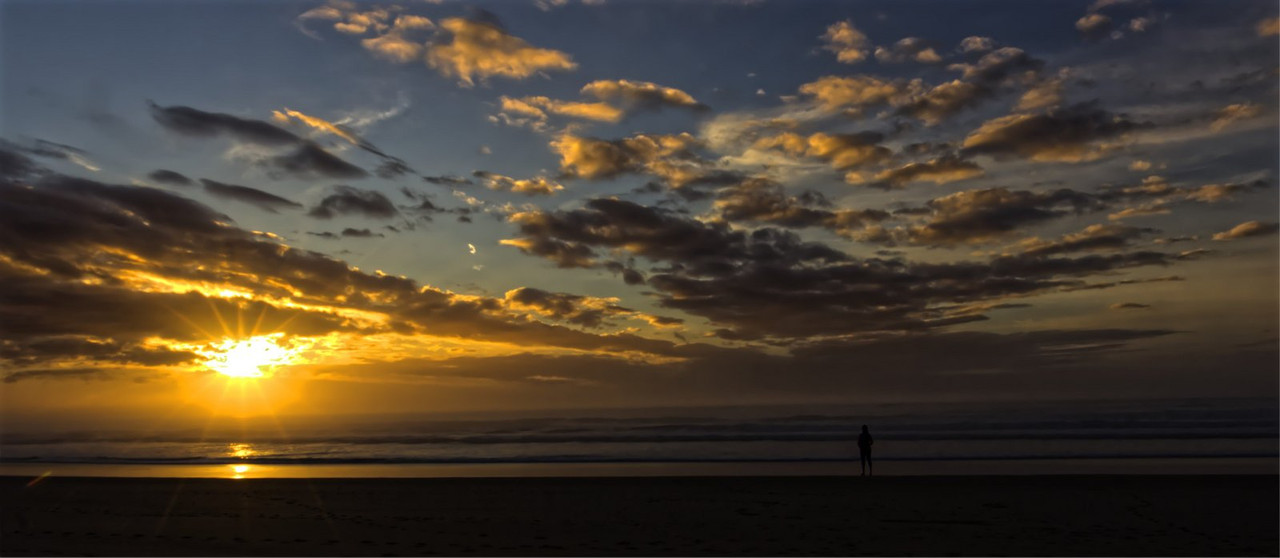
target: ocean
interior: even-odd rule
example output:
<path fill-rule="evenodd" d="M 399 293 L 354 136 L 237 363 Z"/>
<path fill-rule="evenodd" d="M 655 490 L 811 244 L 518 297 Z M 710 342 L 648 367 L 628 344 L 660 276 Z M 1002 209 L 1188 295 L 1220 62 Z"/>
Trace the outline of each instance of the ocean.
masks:
<path fill-rule="evenodd" d="M 524 416 L 404 418 L 378 417 L 253 429 L 115 431 L 111 430 L 29 433 L 8 425 L 0 440 L 0 474 L 82 474 L 180 476 L 416 476 L 661 474 L 857 474 L 858 468 L 855 440 L 862 424 L 868 424 L 875 438 L 874 455 L 880 474 L 957 474 L 1157 472 L 1275 472 L 1280 454 L 1280 407 L 1276 398 L 1259 399 L 917 404 L 805 407 L 734 407 L 529 414 Z"/>

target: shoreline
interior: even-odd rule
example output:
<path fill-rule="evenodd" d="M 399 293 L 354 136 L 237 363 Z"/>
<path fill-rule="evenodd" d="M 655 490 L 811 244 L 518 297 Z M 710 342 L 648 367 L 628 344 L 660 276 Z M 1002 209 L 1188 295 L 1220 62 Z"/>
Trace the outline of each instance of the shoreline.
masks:
<path fill-rule="evenodd" d="M 979 555 L 1277 555 L 1280 477 L 1274 475 L 1133 475 L 849 477 L 700 477 L 341 479 L 45 478 L 37 482 L 15 477 L 0 478 L 0 554 L 7 556 L 63 554 L 166 556 L 403 555 L 511 556 L 578 555 Z"/>
<path fill-rule="evenodd" d="M 389 463 L 329 464 L 267 464 L 248 462 L 207 464 L 93 463 L 30 462 L 0 463 L 0 477 L 35 477 L 44 475 L 67 477 L 182 478 L 471 478 L 498 477 L 533 478 L 560 477 L 787 476 L 858 476 L 860 464 L 855 460 L 845 461 L 708 461 L 598 462 Z M 1280 457 L 1162 457 L 1152 458 L 992 459 L 922 460 L 876 460 L 880 476 L 1044 476 L 1101 475 L 1273 475 L 1280 471 Z"/>

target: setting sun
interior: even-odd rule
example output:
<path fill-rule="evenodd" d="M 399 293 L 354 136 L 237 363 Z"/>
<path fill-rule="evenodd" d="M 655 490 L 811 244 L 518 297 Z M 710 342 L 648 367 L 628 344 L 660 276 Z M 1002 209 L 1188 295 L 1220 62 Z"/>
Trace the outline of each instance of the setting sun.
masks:
<path fill-rule="evenodd" d="M 202 352 L 206 359 L 204 365 L 223 375 L 238 378 L 261 378 L 267 376 L 280 366 L 290 364 L 298 353 L 298 349 L 282 346 L 279 341 L 283 334 L 278 333 L 241 339 L 227 339 Z"/>

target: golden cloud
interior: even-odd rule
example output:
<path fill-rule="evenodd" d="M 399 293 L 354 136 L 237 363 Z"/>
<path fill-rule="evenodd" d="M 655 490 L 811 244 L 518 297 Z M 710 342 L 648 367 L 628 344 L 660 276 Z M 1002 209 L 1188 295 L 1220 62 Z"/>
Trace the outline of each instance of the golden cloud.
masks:
<path fill-rule="evenodd" d="M 692 135 L 685 133 L 675 135 L 655 134 L 642 134 L 611 141 L 577 136 L 566 132 L 551 142 L 551 148 L 561 156 L 560 166 L 562 170 L 582 178 L 609 178 L 624 172 L 644 170 L 665 158 L 684 155 L 698 142 Z"/>
<path fill-rule="evenodd" d="M 824 43 L 823 48 L 836 54 L 839 62 L 851 64 L 865 60 L 869 53 L 870 41 L 866 35 L 852 25 L 852 21 L 846 20 L 830 25 L 821 37 Z"/>
<path fill-rule="evenodd" d="M 468 86 L 474 85 L 475 78 L 485 79 L 496 76 L 518 79 L 526 78 L 542 71 L 555 70 L 565 71 L 577 69 L 577 65 L 568 54 L 556 50 L 533 47 L 524 40 L 509 34 L 501 28 L 491 23 L 460 18 L 447 18 L 440 23 L 440 28 L 450 35 L 450 40 L 429 46 L 426 55 L 427 64 L 445 76 L 458 78 L 461 84 Z"/>
<path fill-rule="evenodd" d="M 1266 223 L 1258 221 L 1249 221 L 1240 224 L 1227 231 L 1214 234 L 1211 238 L 1216 241 L 1225 241 L 1257 236 L 1262 236 L 1276 233 L 1280 226 L 1276 223 Z"/>
<path fill-rule="evenodd" d="M 1209 127 L 1214 131 L 1220 131 L 1237 121 L 1250 119 L 1259 116 L 1262 112 L 1262 106 L 1254 103 L 1239 103 L 1229 105 L 1216 112 L 1215 118 Z"/>
<path fill-rule="evenodd" d="M 598 80 L 587 84 L 581 90 L 581 94 L 592 96 L 603 101 L 621 101 L 629 105 L 640 107 L 656 107 L 662 105 L 667 105 L 689 107 L 698 107 L 702 105 L 689 94 L 679 89 L 663 86 L 649 82 L 622 80 Z"/>
<path fill-rule="evenodd" d="M 837 110 L 843 108 L 851 108 L 855 109 L 887 103 L 900 96 L 909 93 L 912 87 L 919 87 L 918 81 L 905 85 L 901 82 L 884 80 L 873 76 L 860 75 L 847 77 L 837 76 L 825 76 L 815 81 L 801 85 L 798 91 L 802 94 L 812 96 L 826 110 Z"/>
<path fill-rule="evenodd" d="M 858 134 L 828 134 L 820 132 L 807 136 L 789 132 L 756 140 L 754 147 L 760 149 L 779 149 L 792 156 L 814 158 L 829 162 L 833 168 L 842 170 L 878 163 L 888 158 L 890 151 L 878 143 L 882 138 L 881 134 L 865 132 Z"/>
<path fill-rule="evenodd" d="M 1256 32 L 1258 36 L 1263 37 L 1280 35 L 1280 18 L 1267 18 L 1259 22 L 1256 27 Z"/>

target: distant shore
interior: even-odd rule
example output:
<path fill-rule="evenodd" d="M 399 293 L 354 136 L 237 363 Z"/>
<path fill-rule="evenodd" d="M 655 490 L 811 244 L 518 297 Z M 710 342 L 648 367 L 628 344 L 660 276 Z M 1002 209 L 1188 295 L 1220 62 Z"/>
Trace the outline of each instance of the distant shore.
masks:
<path fill-rule="evenodd" d="M 941 555 L 1279 555 L 1280 475 L 1217 476 L 1131 475 L 1115 476 L 707 477 L 347 479 L 201 479 L 22 477 L 0 477 L 0 555 L 373 555 Z"/>
<path fill-rule="evenodd" d="M 859 474 L 857 460 L 766 461 L 726 461 L 578 462 L 400 463 L 342 463 L 286 464 L 252 461 L 207 464 L 195 463 L 82 463 L 0 462 L 0 476 L 196 478 L 385 478 L 604 477 L 733 476 L 845 476 Z M 1264 475 L 1280 471 L 1280 457 L 1144 457 L 1135 458 L 879 460 L 880 471 L 893 476 L 986 475 Z"/>

